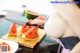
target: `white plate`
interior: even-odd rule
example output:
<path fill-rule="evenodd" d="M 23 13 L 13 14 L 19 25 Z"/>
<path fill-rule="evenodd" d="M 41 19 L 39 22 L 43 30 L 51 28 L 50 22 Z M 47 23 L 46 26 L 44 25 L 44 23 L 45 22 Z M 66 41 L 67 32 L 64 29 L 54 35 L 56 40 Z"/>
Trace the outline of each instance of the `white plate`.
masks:
<path fill-rule="evenodd" d="M 8 12 L 4 11 L 0 11 L 0 15 L 7 15 Z"/>
<path fill-rule="evenodd" d="M 5 42 L 9 44 L 11 49 L 10 53 L 15 53 L 18 49 L 19 46 L 18 43 L 17 43 L 13 41 L 2 39 L 0 39 L 0 43 Z"/>

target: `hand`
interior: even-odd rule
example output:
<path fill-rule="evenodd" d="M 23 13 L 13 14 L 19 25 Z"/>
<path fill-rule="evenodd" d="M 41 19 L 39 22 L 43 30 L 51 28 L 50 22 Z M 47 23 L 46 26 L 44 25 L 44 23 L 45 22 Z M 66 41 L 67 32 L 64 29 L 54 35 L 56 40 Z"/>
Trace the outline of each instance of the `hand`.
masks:
<path fill-rule="evenodd" d="M 40 16 L 38 17 L 30 22 L 32 23 L 30 24 L 36 24 L 42 27 L 43 27 L 46 20 L 44 17 Z"/>

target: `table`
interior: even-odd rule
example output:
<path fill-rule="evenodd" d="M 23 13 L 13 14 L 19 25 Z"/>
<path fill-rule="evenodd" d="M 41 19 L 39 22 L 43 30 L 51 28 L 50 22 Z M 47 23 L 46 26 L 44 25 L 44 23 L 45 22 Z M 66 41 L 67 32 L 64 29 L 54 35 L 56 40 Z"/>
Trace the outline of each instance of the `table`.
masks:
<path fill-rule="evenodd" d="M 37 51 L 35 50 L 41 48 L 39 47 L 44 47 L 48 45 L 56 44 L 56 42 L 51 39 L 47 36 L 42 40 L 44 41 L 42 41 L 36 45 L 33 49 L 25 47 L 20 45 L 18 51 L 15 53 L 33 53 L 35 51 Z M 1 37 L 7 33 L 10 27 L 10 26 L 12 23 L 2 18 L 0 18 L 0 37 Z M 27 20 L 25 16 L 21 15 L 24 13 L 13 11 L 7 10 L 8 13 L 6 17 L 12 19 L 14 19 L 22 21 L 26 21 Z M 16 26 L 19 27 L 19 25 Z M 43 14 L 42 13 L 42 15 L 43 15 Z"/>

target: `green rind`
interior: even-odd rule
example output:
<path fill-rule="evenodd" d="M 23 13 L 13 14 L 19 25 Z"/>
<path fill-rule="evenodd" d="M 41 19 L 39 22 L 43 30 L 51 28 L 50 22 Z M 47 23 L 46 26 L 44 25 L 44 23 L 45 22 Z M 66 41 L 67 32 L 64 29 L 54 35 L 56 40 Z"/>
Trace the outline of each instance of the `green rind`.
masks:
<path fill-rule="evenodd" d="M 16 37 L 17 35 L 8 34 L 8 37 Z"/>
<path fill-rule="evenodd" d="M 26 40 L 31 40 L 29 41 L 38 40 L 39 39 L 39 35 L 37 38 L 33 39 L 29 39 L 25 37 L 25 35 L 20 36 L 22 37 Z"/>
<path fill-rule="evenodd" d="M 32 19 L 32 20 L 38 17 L 38 15 L 31 14 L 27 12 L 25 12 L 25 15 L 27 19 Z"/>

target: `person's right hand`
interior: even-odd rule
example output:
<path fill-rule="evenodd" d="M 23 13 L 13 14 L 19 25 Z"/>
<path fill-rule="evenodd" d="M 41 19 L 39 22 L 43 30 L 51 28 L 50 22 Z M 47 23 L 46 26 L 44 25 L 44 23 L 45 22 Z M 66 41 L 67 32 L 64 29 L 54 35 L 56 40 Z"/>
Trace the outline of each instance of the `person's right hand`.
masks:
<path fill-rule="evenodd" d="M 36 24 L 42 27 L 43 27 L 46 20 L 44 17 L 40 16 L 38 17 L 30 22 L 32 23 L 30 24 Z"/>

